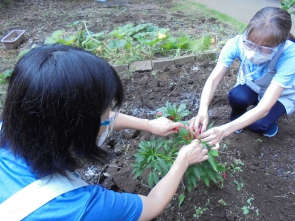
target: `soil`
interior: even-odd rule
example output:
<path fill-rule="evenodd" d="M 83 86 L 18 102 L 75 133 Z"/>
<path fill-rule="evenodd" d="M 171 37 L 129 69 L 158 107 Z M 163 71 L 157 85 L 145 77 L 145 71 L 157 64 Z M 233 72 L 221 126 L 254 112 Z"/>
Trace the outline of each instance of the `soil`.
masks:
<path fill-rule="evenodd" d="M 279 121 L 279 132 L 274 138 L 268 138 L 246 129 L 240 134 L 231 134 L 222 141 L 218 161 L 227 165 L 226 178 L 222 184 L 212 184 L 208 187 L 200 180 L 198 186 L 190 192 L 185 189 L 185 200 L 179 208 L 178 203 L 178 196 L 184 191 L 181 184 L 174 198 L 161 215 L 153 220 L 196 220 L 199 215 L 199 220 L 267 220 L 271 221 L 284 220 L 295 220 L 295 168 L 295 152 L 294 147 L 295 119 L 293 115 L 286 117 L 282 117 Z M 68 29 L 67 24 L 83 19 L 90 23 L 90 30 L 97 31 L 104 30 L 109 31 L 115 27 L 129 23 L 138 23 L 151 22 L 162 27 L 168 27 L 174 31 L 191 31 L 199 27 L 214 27 L 218 21 L 214 18 L 206 18 L 200 15 L 189 16 L 180 11 L 172 11 L 168 10 L 177 3 L 172 1 L 147 1 L 143 4 L 139 1 L 108 1 L 104 3 L 89 1 L 17 0 L 0 8 L 0 35 L 5 36 L 11 29 L 26 29 L 26 39 L 17 50 L 6 50 L 3 45 L 0 49 L 0 72 L 13 67 L 16 57 L 20 51 L 35 43 L 40 43 L 55 30 Z M 205 82 L 217 62 L 209 59 L 199 59 L 194 62 L 182 65 L 168 67 L 164 70 L 155 72 L 150 71 L 133 73 L 121 76 L 125 91 L 125 101 L 121 112 L 142 118 L 153 119 L 156 113 L 156 109 L 165 105 L 166 101 L 176 104 L 186 103 L 187 107 L 192 113 L 188 119 L 196 115 L 199 107 L 199 99 Z M 151 190 L 147 185 L 146 176 L 143 175 L 137 179 L 132 179 L 132 163 L 140 141 L 150 139 L 155 136 L 145 132 L 127 130 L 118 132 L 102 146 L 115 155 L 114 160 L 107 165 L 102 166 L 89 162 L 84 162 L 84 167 L 78 171 L 89 184 L 101 184 L 110 189 L 121 192 L 128 192 L 145 195 Z M 217 89 L 209 110 L 210 120 L 215 122 L 215 126 L 227 123 L 230 111 L 227 98 L 227 93 L 235 83 L 238 63 L 234 63 Z M 250 210 L 248 214 L 243 214 L 245 207 Z"/>

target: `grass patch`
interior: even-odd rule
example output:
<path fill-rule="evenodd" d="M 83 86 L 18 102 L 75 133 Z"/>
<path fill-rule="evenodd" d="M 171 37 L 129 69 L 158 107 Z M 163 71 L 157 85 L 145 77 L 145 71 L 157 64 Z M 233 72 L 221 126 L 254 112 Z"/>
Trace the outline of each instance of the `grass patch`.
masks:
<path fill-rule="evenodd" d="M 227 15 L 211 9 L 208 9 L 207 6 L 199 3 L 188 1 L 184 1 L 184 3 L 178 5 L 171 8 L 171 10 L 177 11 L 178 10 L 191 15 L 193 16 L 196 12 L 199 14 L 201 14 L 206 18 L 214 17 L 215 18 L 222 23 L 228 24 L 232 30 L 231 29 L 231 33 L 233 31 L 238 33 L 242 33 L 245 29 L 247 25 L 247 24 L 241 22 L 236 20 L 233 18 Z"/>

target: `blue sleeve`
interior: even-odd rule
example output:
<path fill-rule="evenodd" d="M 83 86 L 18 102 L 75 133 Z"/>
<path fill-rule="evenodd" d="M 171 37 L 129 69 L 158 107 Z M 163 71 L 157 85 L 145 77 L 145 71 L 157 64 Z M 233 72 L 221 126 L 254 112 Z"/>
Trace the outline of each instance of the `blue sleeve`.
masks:
<path fill-rule="evenodd" d="M 138 195 L 134 194 L 126 193 L 119 193 L 105 188 L 100 186 L 95 186 L 93 189 L 93 193 L 91 198 L 89 200 L 82 215 L 83 218 L 80 220 L 92 220 L 115 221 L 133 221 L 138 220 L 142 212 L 143 205 L 141 199 Z"/>
<path fill-rule="evenodd" d="M 237 35 L 239 36 L 236 36 L 227 41 L 227 42 L 224 47 L 223 47 L 219 56 L 218 63 L 220 63 L 226 67 L 229 68 L 232 63 L 235 59 L 239 59 L 241 62 L 241 49 L 239 45 L 239 40 L 241 37 L 241 35 Z"/>
<path fill-rule="evenodd" d="M 41 221 L 62 221 L 67 220 L 88 221 L 92 220 L 103 221 L 134 221 L 138 220 L 142 212 L 143 204 L 139 195 L 127 193 L 119 193 L 105 188 L 99 185 L 90 185 L 76 189 L 61 195 L 52 200 L 35 211 L 25 218 L 24 221 L 32 221 L 36 220 Z"/>
<path fill-rule="evenodd" d="M 295 60 L 295 45 L 293 42 L 287 41 L 283 53 L 280 57 L 275 67 L 277 71 L 272 80 L 272 82 L 284 88 L 290 88 L 293 86 L 295 79 L 295 64 L 294 66 Z"/>

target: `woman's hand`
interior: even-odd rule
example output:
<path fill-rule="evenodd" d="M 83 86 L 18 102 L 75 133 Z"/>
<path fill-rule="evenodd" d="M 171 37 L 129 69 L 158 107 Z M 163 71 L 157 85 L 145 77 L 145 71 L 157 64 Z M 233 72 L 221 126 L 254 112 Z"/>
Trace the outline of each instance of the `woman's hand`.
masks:
<path fill-rule="evenodd" d="M 207 112 L 206 114 L 199 114 L 195 117 L 193 118 L 189 121 L 190 123 L 189 128 L 194 129 L 192 130 L 197 131 L 201 133 L 205 132 L 209 121 L 209 118 Z"/>
<path fill-rule="evenodd" d="M 153 120 L 149 120 L 148 123 L 149 124 L 148 131 L 156 135 L 162 136 L 166 136 L 168 135 L 177 133 L 180 127 L 185 128 L 185 125 L 181 123 L 177 122 L 174 122 L 170 120 L 165 117 L 161 117 Z"/>
<path fill-rule="evenodd" d="M 168 172 L 157 184 L 151 191 L 147 196 L 140 196 L 142 200 L 143 204 L 143 208 L 142 213 L 139 220 L 151 220 L 160 214 L 172 199 L 187 168 L 190 165 L 202 162 L 208 159 L 207 155 L 208 151 L 207 149 L 203 149 L 203 145 L 197 140 L 193 140 L 190 144 L 183 146 L 180 150 L 177 157 L 172 166 Z"/>
<path fill-rule="evenodd" d="M 197 140 L 193 140 L 190 144 L 183 146 L 180 150 L 176 160 L 181 160 L 188 164 L 188 166 L 193 164 L 200 163 L 208 159 L 208 154 L 207 156 L 208 150 L 206 149 L 204 149 L 203 145 L 199 143 L 199 140 L 195 139 Z"/>
<path fill-rule="evenodd" d="M 226 136 L 225 131 L 222 126 L 218 127 L 214 127 L 206 131 L 200 135 L 200 139 L 201 137 L 202 141 L 207 141 L 210 146 L 214 146 L 215 144 L 215 147 L 211 149 L 217 149 L 219 148 L 219 144 L 222 139 Z"/>

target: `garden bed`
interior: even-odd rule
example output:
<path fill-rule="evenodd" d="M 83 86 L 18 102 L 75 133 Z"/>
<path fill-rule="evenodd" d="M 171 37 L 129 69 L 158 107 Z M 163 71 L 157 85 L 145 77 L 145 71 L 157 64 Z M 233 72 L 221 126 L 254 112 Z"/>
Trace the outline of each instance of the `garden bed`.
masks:
<path fill-rule="evenodd" d="M 189 192 L 184 188 L 185 182 L 180 186 L 173 200 L 165 210 L 156 220 L 193 220 L 197 219 L 214 221 L 227 220 L 268 220 L 272 221 L 283 220 L 295 220 L 294 208 L 295 194 L 295 151 L 294 147 L 295 121 L 294 114 L 286 118 L 280 118 L 279 123 L 279 133 L 273 138 L 268 138 L 245 129 L 241 134 L 232 134 L 224 139 L 221 144 L 219 161 L 227 165 L 226 178 L 221 185 L 212 184 L 208 187 L 200 180 L 198 187 Z M 199 35 L 210 33 L 215 33 L 221 41 L 235 34 L 227 24 L 222 24 L 212 17 L 205 17 L 196 13 L 184 12 L 182 6 L 176 9 L 176 2 L 168 1 L 147 1 L 141 6 L 142 1 L 114 1 L 110 0 L 105 3 L 90 1 L 80 1 L 24 0 L 14 2 L 0 9 L 1 25 L 0 35 L 4 36 L 12 29 L 26 29 L 26 39 L 17 50 L 7 50 L 2 45 L 0 49 L 0 72 L 12 67 L 19 52 L 33 44 L 40 44 L 56 30 L 63 29 L 68 30 L 67 25 L 77 20 L 86 20 L 89 24 L 89 29 L 95 32 L 103 30 L 107 31 L 130 22 L 139 23 L 150 22 L 161 27 L 168 27 L 176 33 L 182 32 Z M 121 73 L 125 91 L 125 101 L 121 112 L 144 118 L 153 119 L 156 113 L 156 109 L 165 105 L 167 101 L 179 105 L 184 102 L 192 113 L 187 119 L 197 114 L 200 96 L 205 82 L 215 65 L 215 60 L 195 58 L 196 60 L 187 64 L 175 64 L 160 70 Z M 79 172 L 85 180 L 91 184 L 101 184 L 116 191 L 143 194 L 148 194 L 149 190 L 145 173 L 137 179 L 132 179 L 132 165 L 139 141 L 151 139 L 155 136 L 147 133 L 128 130 L 119 132 L 104 145 L 115 157 L 109 165 L 101 166 L 85 161 L 85 165 Z M 235 83 L 238 64 L 235 62 L 216 91 L 209 112 L 211 121 L 218 125 L 228 122 L 230 110 L 227 99 L 227 93 Z M 179 208 L 178 196 L 185 191 L 185 199 Z"/>

